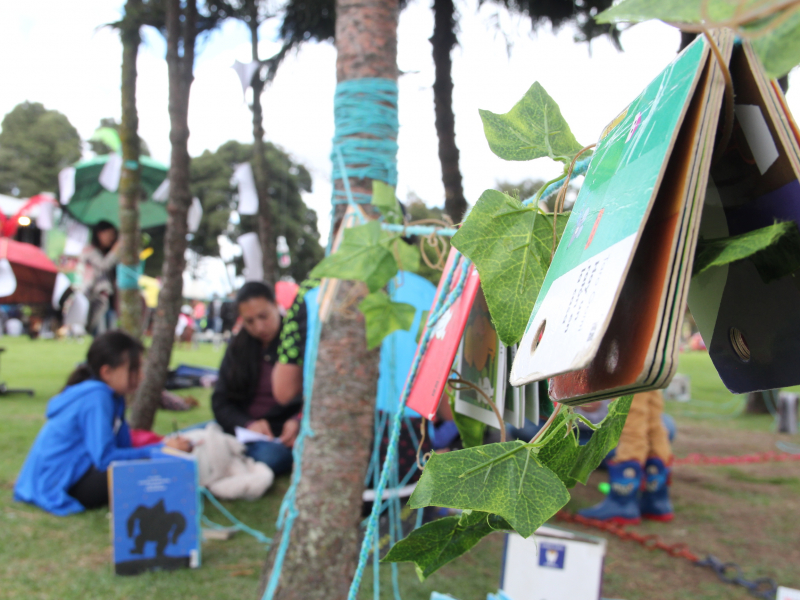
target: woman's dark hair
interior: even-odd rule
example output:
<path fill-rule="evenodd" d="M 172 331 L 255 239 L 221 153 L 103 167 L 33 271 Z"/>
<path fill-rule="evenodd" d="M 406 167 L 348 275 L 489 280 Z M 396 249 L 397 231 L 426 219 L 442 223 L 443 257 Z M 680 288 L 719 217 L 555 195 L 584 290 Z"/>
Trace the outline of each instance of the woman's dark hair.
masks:
<path fill-rule="evenodd" d="M 109 331 L 95 338 L 88 351 L 86 362 L 80 364 L 69 377 L 66 383 L 66 387 L 94 378 L 99 378 L 101 367 L 107 365 L 114 368 L 119 366 L 128 360 L 131 373 L 139 370 L 143 348 L 141 342 L 126 333 L 119 331 Z"/>
<path fill-rule="evenodd" d="M 98 249 L 105 255 L 110 251 L 110 248 L 102 248 L 99 238 L 100 233 L 107 230 L 112 229 L 118 234 L 118 228 L 109 221 L 102 220 L 93 226 L 92 231 L 91 245 Z"/>
<path fill-rule="evenodd" d="M 236 302 L 237 306 L 245 302 L 254 298 L 263 298 L 271 303 L 275 304 L 275 295 L 273 289 L 268 285 L 262 282 L 256 281 L 249 281 L 242 286 L 237 293 L 236 298 Z"/>
<path fill-rule="evenodd" d="M 234 401 L 244 405 L 252 399 L 252 395 L 258 383 L 261 364 L 263 360 L 263 342 L 251 336 L 243 326 L 237 335 L 231 340 L 228 350 L 230 368 L 226 378 L 229 394 Z M 259 281 L 251 281 L 246 283 L 239 289 L 235 300 L 237 307 L 243 303 L 256 298 L 262 298 L 275 305 L 275 295 L 271 286 Z"/>

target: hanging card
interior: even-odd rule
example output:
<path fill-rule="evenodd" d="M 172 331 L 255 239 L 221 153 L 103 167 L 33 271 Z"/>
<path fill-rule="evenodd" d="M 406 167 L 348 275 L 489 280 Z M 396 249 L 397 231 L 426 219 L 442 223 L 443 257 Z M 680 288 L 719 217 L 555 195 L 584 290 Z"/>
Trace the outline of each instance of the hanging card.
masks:
<path fill-rule="evenodd" d="M 455 248 L 451 248 L 444 272 L 448 273 L 454 261 L 458 262 L 448 289 L 444 290 L 446 276 L 441 278 L 433 304 L 435 306 L 440 295 L 449 294 L 455 289 L 463 271 L 467 271 L 465 284 L 461 293 L 445 311 L 433 326 L 434 330 L 424 356 L 421 360 L 417 375 L 410 390 L 407 406 L 427 419 L 432 419 L 435 415 L 461 341 L 468 316 L 480 284 L 478 274 L 472 263 L 458 253 Z M 429 313 L 428 317 L 429 321 L 434 313 Z"/>
<path fill-rule="evenodd" d="M 494 403 L 503 420 L 508 420 L 506 416 L 506 347 L 500 340 L 492 323 L 487 305 L 482 290 L 478 290 L 467 319 L 456 364 L 456 369 L 461 378 L 480 388 Z M 455 398 L 455 411 L 499 429 L 500 424 L 494 411 L 479 392 L 463 384 L 458 384 Z M 510 416 L 513 420 L 514 400 L 512 391 L 512 404 Z M 519 403 L 517 396 L 517 409 Z"/>

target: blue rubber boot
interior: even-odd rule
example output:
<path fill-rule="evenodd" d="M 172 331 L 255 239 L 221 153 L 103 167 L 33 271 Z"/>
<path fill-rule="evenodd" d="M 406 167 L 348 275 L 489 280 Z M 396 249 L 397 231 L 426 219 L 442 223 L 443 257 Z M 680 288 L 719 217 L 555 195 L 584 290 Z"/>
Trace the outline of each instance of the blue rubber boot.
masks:
<path fill-rule="evenodd" d="M 618 463 L 610 463 L 608 468 L 609 476 L 610 490 L 605 500 L 596 506 L 582 510 L 577 513 L 584 517 L 604 521 L 610 521 L 622 524 L 638 524 L 641 520 L 639 504 L 639 492 L 643 475 L 641 464 L 635 461 L 625 461 Z"/>
<path fill-rule="evenodd" d="M 673 509 L 669 497 L 670 470 L 660 458 L 651 457 L 647 461 L 644 468 L 645 486 L 641 497 L 640 506 L 641 516 L 647 519 L 665 522 L 671 521 L 674 517 Z"/>

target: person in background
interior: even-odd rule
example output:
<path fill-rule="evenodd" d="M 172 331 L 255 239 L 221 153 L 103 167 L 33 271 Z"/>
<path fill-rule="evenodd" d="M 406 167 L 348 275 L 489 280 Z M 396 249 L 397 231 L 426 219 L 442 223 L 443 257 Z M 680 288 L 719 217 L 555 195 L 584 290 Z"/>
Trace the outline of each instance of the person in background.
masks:
<path fill-rule="evenodd" d="M 14 488 L 14 500 L 33 504 L 53 514 L 62 516 L 107 505 L 109 499 L 107 470 L 112 461 L 150 458 L 159 445 L 132 448 L 130 431 L 125 420 L 125 395 L 133 393 L 140 382 L 142 346 L 138 340 L 121 331 L 111 331 L 97 336 L 88 350 L 86 362 L 78 366 L 68 379 L 65 388 L 48 403 L 46 413 L 47 421 L 40 431 L 26 459 Z M 186 439 L 176 437 L 165 440 L 165 445 L 184 451 L 192 449 Z"/>
<path fill-rule="evenodd" d="M 190 305 L 187 304 L 182 306 L 179 314 L 175 332 L 176 340 L 179 346 L 182 342 L 186 344 L 191 343 L 195 328 L 195 324 L 192 315 L 192 309 Z"/>
<path fill-rule="evenodd" d="M 93 227 L 91 243 L 82 250 L 79 262 L 82 283 L 79 291 L 83 293 L 90 302 L 87 330 L 93 337 L 113 328 L 116 275 L 116 266 L 118 262 L 118 248 L 119 244 L 117 228 L 111 223 L 107 221 L 100 221 Z"/>
<path fill-rule="evenodd" d="M 236 435 L 236 428 L 246 428 L 270 439 L 245 443 L 247 455 L 269 466 L 276 475 L 290 472 L 292 465 L 292 447 L 299 431 L 302 384 L 302 368 L 291 358 L 283 358 L 284 362 L 279 361 L 280 336 L 283 324 L 272 288 L 263 283 L 252 281 L 245 284 L 238 292 L 236 300 L 242 327 L 229 344 L 220 367 L 219 376 L 212 397 L 212 407 L 215 418 L 225 432 Z"/>
<path fill-rule="evenodd" d="M 593 507 L 579 511 L 582 516 L 604 521 L 611 521 L 623 524 L 637 524 L 643 518 L 659 521 L 671 521 L 674 515 L 669 496 L 669 489 L 672 453 L 668 430 L 662 417 L 664 405 L 662 392 L 658 390 L 635 394 L 614 455 L 608 462 L 610 490 L 604 501 Z"/>

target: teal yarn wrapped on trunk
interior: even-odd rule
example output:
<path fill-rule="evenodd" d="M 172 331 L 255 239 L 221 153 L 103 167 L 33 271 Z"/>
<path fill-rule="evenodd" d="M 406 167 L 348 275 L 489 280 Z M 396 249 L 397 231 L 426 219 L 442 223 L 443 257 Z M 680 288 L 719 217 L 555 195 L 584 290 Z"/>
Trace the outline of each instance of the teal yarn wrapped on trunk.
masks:
<path fill-rule="evenodd" d="M 397 110 L 398 86 L 396 81 L 383 78 L 363 78 L 339 82 L 337 86 L 334 101 L 335 133 L 331 155 L 333 192 L 332 203 L 339 204 L 349 202 L 344 189 L 336 189 L 336 183 L 347 176 L 357 179 L 377 179 L 393 186 L 397 184 L 397 170 L 396 159 L 398 147 L 397 140 L 399 125 Z M 358 203 L 370 203 L 371 194 L 353 193 L 351 198 Z M 339 154 L 347 168 L 346 174 L 340 165 Z"/>

